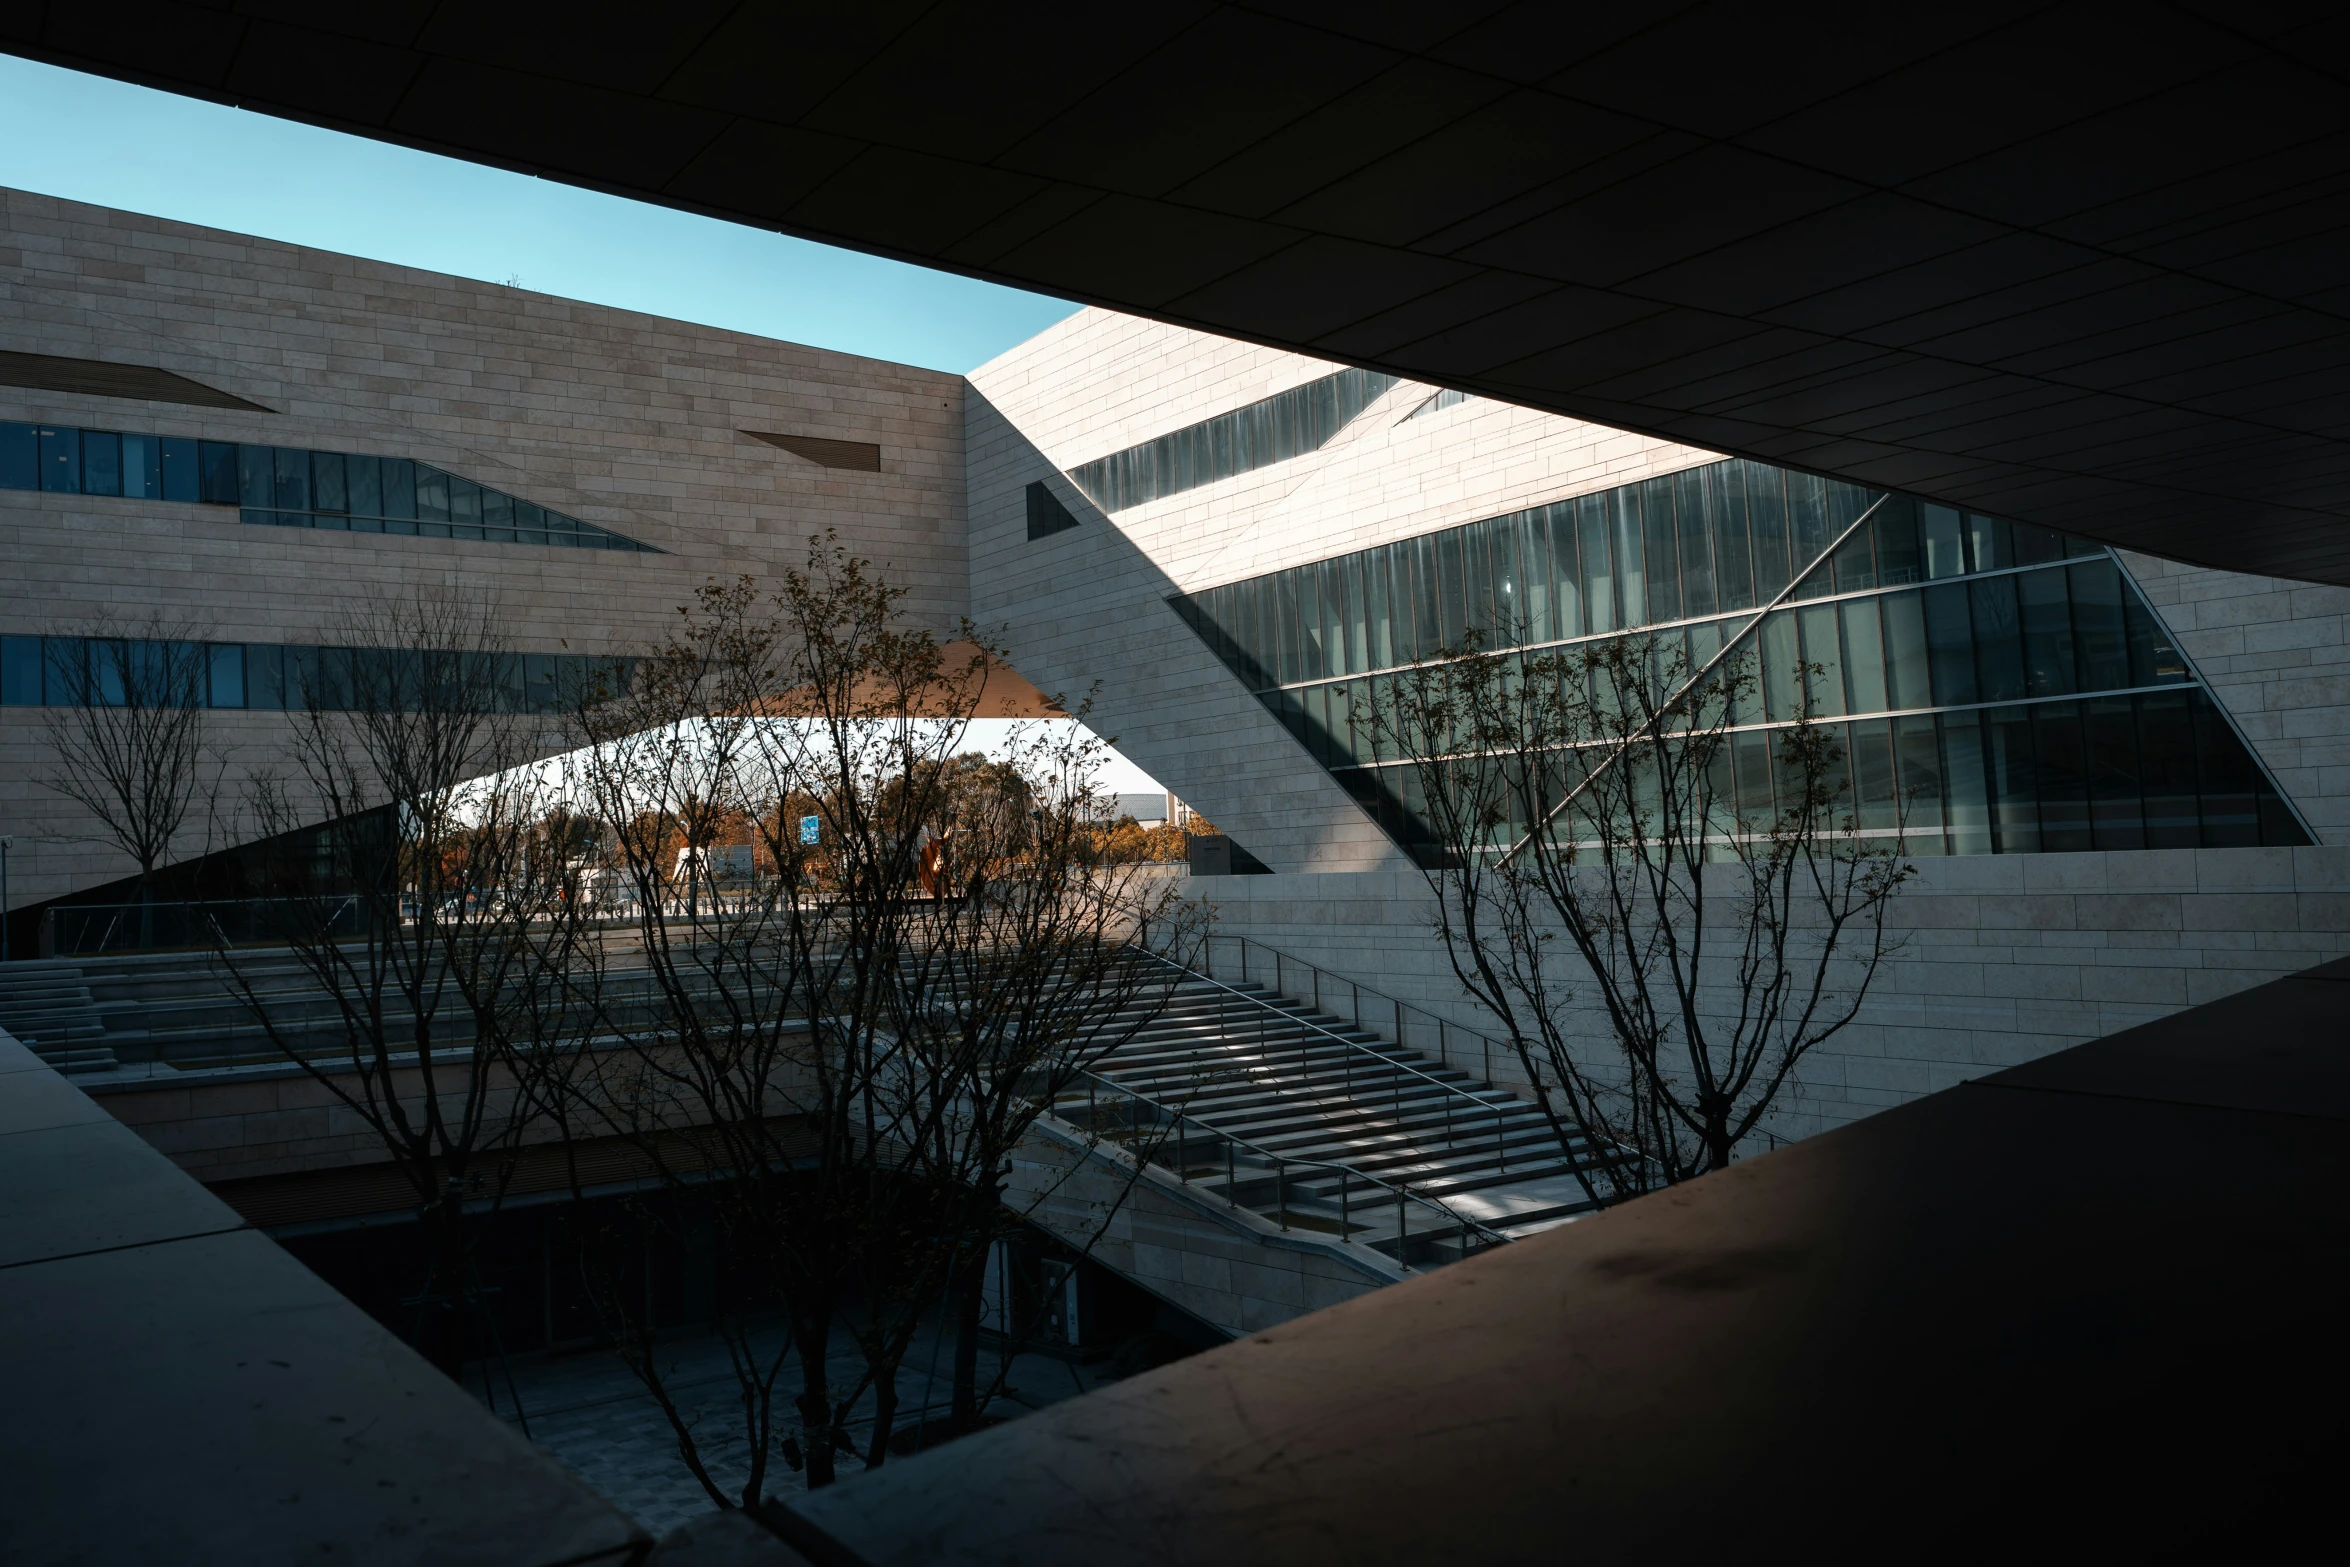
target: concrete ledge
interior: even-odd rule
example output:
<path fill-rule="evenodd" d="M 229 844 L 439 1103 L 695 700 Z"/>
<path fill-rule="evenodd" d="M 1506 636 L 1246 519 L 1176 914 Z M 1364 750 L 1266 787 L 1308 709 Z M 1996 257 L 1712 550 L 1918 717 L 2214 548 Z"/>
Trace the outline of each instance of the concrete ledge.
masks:
<path fill-rule="evenodd" d="M 8 1418 L 0 1423 L 0 1471 L 10 1478 L 0 1542 L 9 1561 L 91 1564 L 213 1561 L 480 1564 L 635 1563 L 651 1542 L 616 1509 L 504 1424 L 6 1034 L 0 1034 L 0 1381 L 8 1390 Z"/>

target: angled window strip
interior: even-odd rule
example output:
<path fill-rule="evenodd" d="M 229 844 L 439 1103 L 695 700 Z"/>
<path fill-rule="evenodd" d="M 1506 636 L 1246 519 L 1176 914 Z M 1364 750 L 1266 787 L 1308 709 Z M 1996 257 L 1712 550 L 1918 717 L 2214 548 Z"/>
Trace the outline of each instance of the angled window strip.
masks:
<path fill-rule="evenodd" d="M 2309 830 L 2110 551 L 2066 535 L 1739 460 L 1731 460 L 1169 599 L 1174 610 L 1260 701 L 1408 852 L 1431 850 L 1411 767 L 1388 753 L 1365 717 L 1394 700 L 1396 672 L 1477 632 L 1489 648 L 1557 649 L 1637 632 L 1680 647 L 1691 670 L 1740 645 L 1758 650 L 1760 688 L 1731 739 L 1742 787 L 1770 788 L 1773 736 L 1801 714 L 1839 729 L 1863 828 L 1904 836 L 1913 855 L 2311 843 Z M 1826 545 L 1865 518 L 1831 555 Z"/>
<path fill-rule="evenodd" d="M 1070 469 L 1067 477 L 1095 504 L 1112 513 L 1319 450 L 1397 382 L 1397 377 L 1351 368 Z"/>
<path fill-rule="evenodd" d="M 55 392 L 259 412 L 273 412 L 262 406 L 159 367 L 0 350 L 0 385 Z"/>
<path fill-rule="evenodd" d="M 1031 542 L 1079 526 L 1078 520 L 1041 480 L 1026 485 L 1027 537 Z"/>
<path fill-rule="evenodd" d="M 881 450 L 879 444 L 815 436 L 742 430 L 742 434 L 824 467 L 841 470 L 872 472 L 881 472 Z"/>
<path fill-rule="evenodd" d="M 34 490 L 239 507 L 242 522 L 258 525 L 646 553 L 666 553 L 653 546 L 427 464 L 406 459 L 49 425 L 0 422 L 0 489 Z"/>

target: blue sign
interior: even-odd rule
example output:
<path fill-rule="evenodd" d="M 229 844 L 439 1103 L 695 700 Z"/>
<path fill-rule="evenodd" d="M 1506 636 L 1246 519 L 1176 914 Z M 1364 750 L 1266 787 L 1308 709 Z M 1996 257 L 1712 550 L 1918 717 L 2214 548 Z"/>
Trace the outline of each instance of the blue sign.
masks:
<path fill-rule="evenodd" d="M 799 818 L 799 842 L 805 846 L 812 846 L 819 843 L 820 833 L 820 818 L 814 814 Z"/>

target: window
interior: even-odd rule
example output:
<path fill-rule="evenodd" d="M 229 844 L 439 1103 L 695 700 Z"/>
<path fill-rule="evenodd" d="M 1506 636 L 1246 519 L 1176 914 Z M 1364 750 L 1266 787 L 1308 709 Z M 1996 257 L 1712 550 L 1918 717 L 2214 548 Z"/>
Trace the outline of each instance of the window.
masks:
<path fill-rule="evenodd" d="M 1115 512 L 1318 450 L 1396 382 L 1396 377 L 1352 368 L 1071 469 L 1067 477 L 1105 512 Z"/>
<path fill-rule="evenodd" d="M 1038 481 L 1026 485 L 1027 538 L 1032 541 L 1077 527 L 1079 522 L 1052 493 L 1044 482 Z"/>
<path fill-rule="evenodd" d="M 0 489 L 34 490 L 241 507 L 241 521 L 257 525 L 480 539 L 502 543 L 660 553 L 651 546 L 410 460 L 171 437 L 0 422 Z"/>
<path fill-rule="evenodd" d="M 153 678 L 163 666 L 192 670 L 202 705 L 218 709 L 298 710 L 314 704 L 330 710 L 406 704 L 415 685 L 396 678 L 406 655 L 386 650 L 266 644 L 195 644 L 0 636 L 0 706 L 76 706 L 86 694 L 105 706 L 120 704 L 127 676 Z M 474 669 L 467 682 L 494 693 L 485 710 L 543 713 L 565 711 L 582 695 L 599 688 L 624 689 L 634 661 L 581 655 L 532 653 L 499 656 L 505 666 L 493 677 Z"/>
<path fill-rule="evenodd" d="M 1732 460 L 1170 599 L 1171 606 L 1260 700 L 1407 849 L 1429 843 L 1427 826 L 1407 807 L 1411 773 L 1351 727 L 1368 694 L 1392 690 L 1384 674 L 1482 632 L 1489 647 L 1555 648 L 1644 626 L 1660 637 L 1684 637 L 1693 664 L 1725 648 L 1757 659 L 1760 712 L 1742 714 L 1732 758 L 1743 806 L 1768 797 L 1767 733 L 1805 711 L 1844 743 L 1856 812 L 1867 831 L 1901 832 L 1912 853 L 1967 854 L 2310 841 L 2283 798 L 2109 552 L 2077 538 Z M 1787 603 L 1765 615 L 1720 613 L 1776 599 L 1794 581 Z M 1865 516 L 1866 520 L 1831 556 L 1827 547 Z"/>

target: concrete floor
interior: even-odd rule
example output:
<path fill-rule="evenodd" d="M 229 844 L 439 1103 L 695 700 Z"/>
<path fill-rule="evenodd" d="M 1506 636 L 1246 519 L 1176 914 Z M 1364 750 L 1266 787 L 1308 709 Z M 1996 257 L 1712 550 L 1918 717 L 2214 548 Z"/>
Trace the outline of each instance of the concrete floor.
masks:
<path fill-rule="evenodd" d="M 682 1460 L 668 1419 L 637 1377 L 609 1350 L 587 1350 L 567 1354 L 521 1357 L 495 1373 L 493 1408 L 656 1536 L 713 1509 L 713 1503 Z M 716 1481 L 734 1494 L 747 1474 L 747 1453 L 727 1349 L 713 1336 L 668 1340 L 660 1348 L 663 1379 L 687 1420 Z M 1114 1380 L 1109 1366 L 1032 1353 L 1015 1357 L 990 1415 L 1007 1418 L 1065 1400 Z M 951 1397 L 952 1334 L 942 1335 L 927 1323 L 901 1369 L 898 1430 L 919 1422 L 926 1407 L 943 1418 Z M 863 1367 L 852 1339 L 838 1334 L 829 1359 L 835 1385 L 852 1386 Z M 767 1489 L 771 1495 L 803 1492 L 805 1476 L 771 1456 Z M 871 1394 L 862 1398 L 847 1426 L 861 1444 L 873 1428 Z M 786 1395 L 800 1380 L 795 1360 L 778 1381 Z M 839 1467 L 843 1478 L 861 1471 L 858 1460 L 843 1454 Z M 1000 1364 L 993 1356 L 982 1356 L 983 1383 Z M 477 1397 L 484 1393 L 479 1371 L 467 1383 Z"/>

